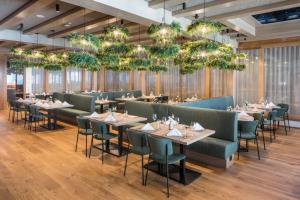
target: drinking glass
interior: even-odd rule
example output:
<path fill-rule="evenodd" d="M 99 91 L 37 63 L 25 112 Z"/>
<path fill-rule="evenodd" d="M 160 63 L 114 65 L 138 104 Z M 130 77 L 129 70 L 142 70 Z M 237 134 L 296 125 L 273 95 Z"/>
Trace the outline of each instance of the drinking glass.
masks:
<path fill-rule="evenodd" d="M 154 113 L 152 116 L 153 121 L 156 121 L 157 119 L 157 114 Z"/>
<path fill-rule="evenodd" d="M 166 120 L 166 117 L 164 116 L 163 115 L 162 120 L 165 124 Z"/>
<path fill-rule="evenodd" d="M 179 126 L 180 123 L 180 118 L 178 117 L 176 117 L 175 120 Z"/>
<path fill-rule="evenodd" d="M 190 127 L 192 130 L 195 123 L 193 122 L 190 123 Z"/>

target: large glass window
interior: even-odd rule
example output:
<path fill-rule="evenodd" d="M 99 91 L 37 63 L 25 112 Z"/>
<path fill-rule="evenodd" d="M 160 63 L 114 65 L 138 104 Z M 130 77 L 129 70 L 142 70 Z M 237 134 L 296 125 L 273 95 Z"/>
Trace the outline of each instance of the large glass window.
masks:
<path fill-rule="evenodd" d="M 300 82 L 300 46 L 286 46 L 288 47 L 266 48 L 264 50 L 264 98 L 275 103 L 286 103 L 290 105 L 290 112 L 293 114 L 300 114 L 300 88 L 299 90 Z"/>
<path fill-rule="evenodd" d="M 49 71 L 48 74 L 48 89 L 49 93 L 57 92 L 61 92 L 65 91 L 65 71 L 63 70 L 59 70 L 61 71 Z"/>
<path fill-rule="evenodd" d="M 67 88 L 65 89 L 75 92 L 81 91 L 82 72 L 82 69 L 74 67 L 69 67 L 66 69 L 67 77 Z"/>

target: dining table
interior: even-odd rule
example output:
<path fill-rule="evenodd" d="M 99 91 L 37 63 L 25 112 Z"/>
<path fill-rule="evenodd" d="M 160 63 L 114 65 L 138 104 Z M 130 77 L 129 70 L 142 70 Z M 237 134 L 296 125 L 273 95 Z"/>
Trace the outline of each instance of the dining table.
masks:
<path fill-rule="evenodd" d="M 206 129 L 200 130 L 195 130 L 191 127 L 187 125 L 182 124 L 178 124 L 174 126 L 182 135 L 180 136 L 169 136 L 168 134 L 170 131 L 168 124 L 157 121 L 159 122 L 154 122 L 149 124 L 155 129 L 153 130 L 143 130 L 143 125 L 136 126 L 128 129 L 132 131 L 143 132 L 150 135 L 167 139 L 171 140 L 175 144 L 179 145 L 179 150 L 181 154 L 185 154 L 186 147 L 194 143 L 214 134 L 215 130 Z M 184 161 L 180 161 L 179 165 L 171 165 L 169 170 L 170 178 L 182 184 L 187 185 L 191 183 L 199 177 L 201 176 L 201 172 L 195 171 L 191 169 L 186 168 Z M 158 164 L 154 160 L 147 165 L 148 169 L 163 176 L 166 176 L 165 170 L 161 170 Z"/>
<path fill-rule="evenodd" d="M 154 99 L 158 97 L 159 96 L 151 95 L 146 96 L 148 95 L 143 95 L 139 97 L 139 99 L 149 102 L 154 100 Z"/>
<path fill-rule="evenodd" d="M 119 98 L 115 98 L 116 101 L 123 102 L 131 101 L 135 101 L 139 100 L 139 98 L 133 97 L 121 97 Z"/>
<path fill-rule="evenodd" d="M 104 105 L 110 105 L 114 103 L 116 103 L 116 101 L 105 99 L 97 99 L 95 102 L 95 104 L 100 105 L 100 112 L 103 113 L 104 111 Z"/>
<path fill-rule="evenodd" d="M 279 106 L 275 105 L 265 104 L 267 105 L 263 104 L 255 103 L 253 104 L 248 104 L 248 107 L 251 108 L 255 108 L 269 111 L 273 109 L 281 108 Z"/>
<path fill-rule="evenodd" d="M 97 114 L 97 116 L 96 117 L 88 116 L 83 116 L 88 119 L 105 123 L 108 126 L 112 126 L 118 128 L 118 136 L 117 153 L 114 153 L 109 150 L 109 144 L 107 141 L 106 145 L 106 149 L 101 149 L 101 147 L 97 147 L 97 148 L 105 151 L 106 152 L 119 157 L 125 155 L 123 144 L 123 137 L 124 127 L 127 126 L 131 125 L 135 123 L 142 122 L 147 120 L 147 118 L 142 117 L 123 113 L 111 112 L 107 112 L 105 113 Z M 114 116 L 112 117 L 116 120 L 110 121 L 105 120 L 110 116 Z"/>

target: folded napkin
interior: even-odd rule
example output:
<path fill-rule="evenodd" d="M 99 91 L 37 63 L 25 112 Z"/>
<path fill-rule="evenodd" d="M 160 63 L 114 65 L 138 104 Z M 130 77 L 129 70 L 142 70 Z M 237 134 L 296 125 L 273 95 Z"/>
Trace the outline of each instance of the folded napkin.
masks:
<path fill-rule="evenodd" d="M 71 105 L 67 102 L 65 101 L 61 104 L 64 106 L 68 106 Z"/>
<path fill-rule="evenodd" d="M 47 103 L 45 103 L 41 105 L 46 108 L 50 107 L 51 106 Z"/>
<path fill-rule="evenodd" d="M 241 112 L 237 114 L 241 117 L 248 117 L 249 115 L 244 111 Z"/>
<path fill-rule="evenodd" d="M 171 122 L 174 126 L 177 122 L 172 118 L 170 116 L 169 118 L 166 122 L 166 125 L 169 125 Z"/>
<path fill-rule="evenodd" d="M 100 116 L 97 112 L 93 112 L 92 114 L 87 117 L 94 118 L 98 118 Z"/>
<path fill-rule="evenodd" d="M 42 102 L 38 101 L 36 104 L 36 106 L 42 106 L 44 104 Z"/>
<path fill-rule="evenodd" d="M 167 133 L 167 136 L 172 136 L 181 137 L 183 135 L 180 131 L 175 128 L 171 130 Z"/>
<path fill-rule="evenodd" d="M 236 105 L 235 109 L 239 110 L 240 109 L 239 105 Z"/>
<path fill-rule="evenodd" d="M 59 100 L 57 100 L 56 99 L 55 104 L 61 104 L 63 103 Z"/>
<path fill-rule="evenodd" d="M 194 131 L 203 131 L 204 129 L 199 123 L 195 123 L 192 128 Z"/>
<path fill-rule="evenodd" d="M 125 95 L 121 95 L 123 96 L 120 98 L 124 99 L 125 97 Z"/>
<path fill-rule="evenodd" d="M 271 103 L 270 101 L 269 106 L 272 107 L 276 106 L 272 101 Z"/>
<path fill-rule="evenodd" d="M 18 101 L 21 102 L 24 100 L 21 98 L 19 98 Z"/>
<path fill-rule="evenodd" d="M 115 122 L 116 120 L 112 115 L 108 115 L 105 119 L 104 121 L 107 122 Z"/>
<path fill-rule="evenodd" d="M 143 126 L 141 130 L 147 131 L 151 131 L 156 130 L 150 125 L 152 124 L 148 123 L 147 124 Z"/>

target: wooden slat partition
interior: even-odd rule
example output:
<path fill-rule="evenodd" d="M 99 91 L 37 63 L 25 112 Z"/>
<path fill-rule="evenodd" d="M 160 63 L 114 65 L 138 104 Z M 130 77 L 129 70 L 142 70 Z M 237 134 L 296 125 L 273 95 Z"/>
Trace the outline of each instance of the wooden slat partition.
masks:
<path fill-rule="evenodd" d="M 7 57 L 5 55 L 1 54 L 0 55 L 0 95 L 0 110 L 3 109 L 5 109 L 7 106 L 7 73 Z"/>

